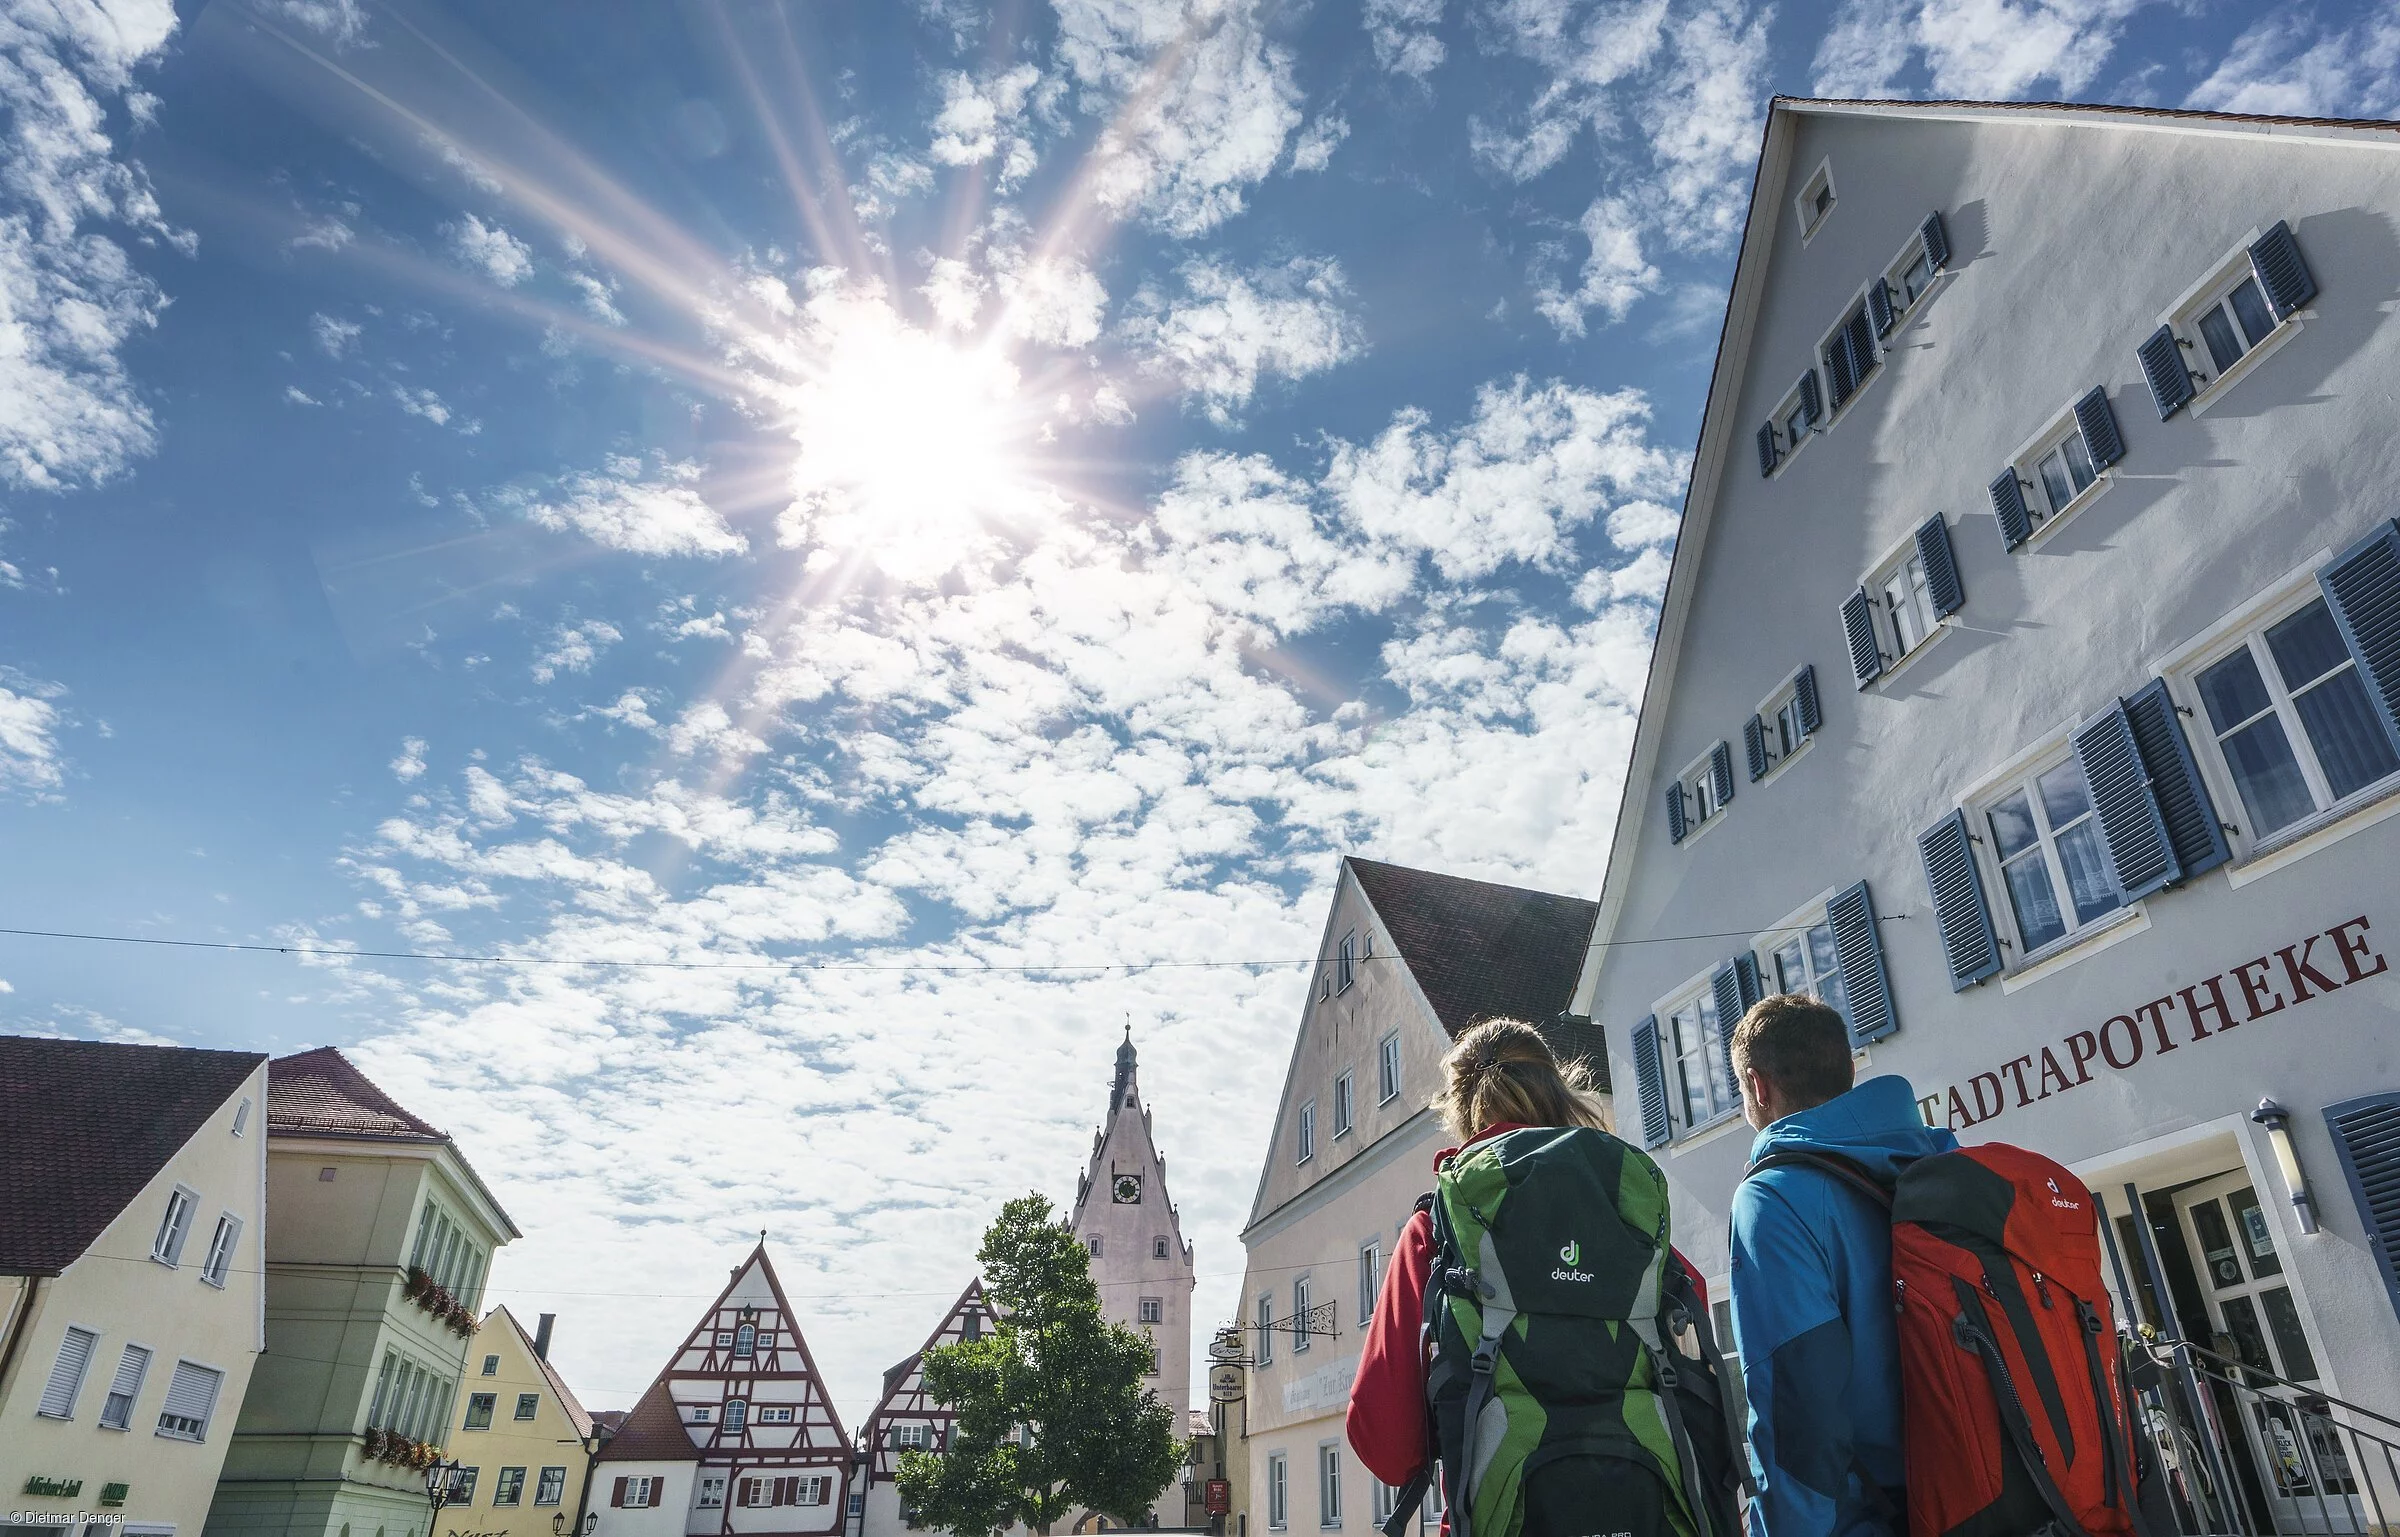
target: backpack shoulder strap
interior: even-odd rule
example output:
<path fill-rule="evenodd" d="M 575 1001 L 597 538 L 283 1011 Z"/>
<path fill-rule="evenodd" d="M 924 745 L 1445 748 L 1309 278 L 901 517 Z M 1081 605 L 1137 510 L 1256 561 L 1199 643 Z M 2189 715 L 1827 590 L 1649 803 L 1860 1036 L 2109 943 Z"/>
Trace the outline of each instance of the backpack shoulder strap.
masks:
<path fill-rule="evenodd" d="M 1421 1505 L 1438 1473 L 1439 1453 L 1434 1420 L 1429 1411 L 1427 1418 L 1427 1445 L 1425 1457 L 1416 1473 L 1395 1492 L 1392 1514 L 1380 1529 L 1385 1537 L 1404 1537 L 1416 1520 Z M 1429 1270 L 1424 1287 L 1424 1329 L 1429 1337 L 1435 1327 L 1440 1306 L 1444 1248 L 1437 1191 L 1425 1191 L 1415 1200 L 1413 1212 L 1426 1216 L 1431 1227 Z"/>
<path fill-rule="evenodd" d="M 1803 1167 L 1816 1169 L 1866 1196 L 1887 1213 L 1893 1205 L 1893 1191 L 1858 1162 L 1842 1155 L 1819 1150 L 1788 1148 L 1771 1152 L 1751 1164 L 1744 1174 L 1745 1179 L 1774 1168 Z"/>

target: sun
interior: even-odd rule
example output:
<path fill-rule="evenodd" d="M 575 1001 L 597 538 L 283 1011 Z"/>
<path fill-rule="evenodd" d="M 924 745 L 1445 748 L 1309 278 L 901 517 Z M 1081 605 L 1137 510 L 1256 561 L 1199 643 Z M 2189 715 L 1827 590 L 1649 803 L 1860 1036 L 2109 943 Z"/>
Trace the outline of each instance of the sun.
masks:
<path fill-rule="evenodd" d="M 813 295 L 801 318 L 796 376 L 777 393 L 797 450 L 790 472 L 793 501 L 780 524 L 785 543 L 866 557 L 890 576 L 907 581 L 931 580 L 957 566 L 1001 524 L 1031 515 L 1043 502 L 1034 453 L 1045 432 L 1044 414 L 1029 401 L 1020 370 L 993 339 L 970 340 L 914 324 L 875 292 L 842 287 Z"/>

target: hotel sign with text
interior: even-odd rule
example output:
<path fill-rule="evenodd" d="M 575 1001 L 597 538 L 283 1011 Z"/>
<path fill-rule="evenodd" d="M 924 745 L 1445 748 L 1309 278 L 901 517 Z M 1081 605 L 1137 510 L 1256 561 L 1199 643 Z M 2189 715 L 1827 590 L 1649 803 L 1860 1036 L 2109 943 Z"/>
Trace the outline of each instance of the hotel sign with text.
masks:
<path fill-rule="evenodd" d="M 2388 962 L 2369 940 L 2370 919 L 2360 916 L 2332 926 L 2076 1032 L 1917 1101 L 1926 1124 L 1961 1130 L 2091 1083 L 2096 1065 L 2121 1073 L 2189 1045 L 2207 1042 L 2241 1026 L 2275 1015 L 2388 971 Z"/>

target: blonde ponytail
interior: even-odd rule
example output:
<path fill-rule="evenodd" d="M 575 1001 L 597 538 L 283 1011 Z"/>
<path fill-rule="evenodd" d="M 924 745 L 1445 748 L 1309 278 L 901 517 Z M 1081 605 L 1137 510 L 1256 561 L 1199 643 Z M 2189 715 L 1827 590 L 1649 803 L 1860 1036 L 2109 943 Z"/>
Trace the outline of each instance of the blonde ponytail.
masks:
<path fill-rule="evenodd" d="M 1523 1021 L 1498 1017 L 1476 1024 L 1458 1038 L 1443 1060 L 1445 1087 L 1430 1105 L 1441 1112 L 1452 1135 L 1463 1143 L 1494 1124 L 1513 1123 L 1541 1126 L 1585 1126 L 1608 1130 L 1608 1117 L 1582 1062 L 1572 1062 L 1562 1070 L 1543 1035 Z"/>

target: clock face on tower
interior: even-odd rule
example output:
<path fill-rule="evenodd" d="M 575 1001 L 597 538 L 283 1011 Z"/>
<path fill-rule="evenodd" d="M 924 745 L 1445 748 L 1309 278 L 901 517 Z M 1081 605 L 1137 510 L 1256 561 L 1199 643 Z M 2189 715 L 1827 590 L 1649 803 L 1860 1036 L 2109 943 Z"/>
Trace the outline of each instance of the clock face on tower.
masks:
<path fill-rule="evenodd" d="M 1114 1180 L 1112 1193 L 1114 1204 L 1140 1204 L 1143 1178 L 1138 1173 L 1118 1174 Z"/>

